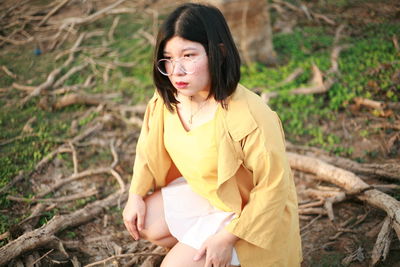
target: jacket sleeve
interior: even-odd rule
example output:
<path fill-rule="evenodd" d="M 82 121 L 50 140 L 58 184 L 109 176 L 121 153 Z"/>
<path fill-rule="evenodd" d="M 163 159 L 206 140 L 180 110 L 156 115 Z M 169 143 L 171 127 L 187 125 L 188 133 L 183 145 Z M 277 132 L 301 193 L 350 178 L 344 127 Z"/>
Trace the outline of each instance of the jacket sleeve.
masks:
<path fill-rule="evenodd" d="M 250 243 L 266 249 L 270 249 L 278 238 L 285 238 L 284 230 L 291 226 L 291 222 L 286 219 L 285 210 L 289 202 L 289 194 L 295 193 L 291 172 L 286 156 L 283 130 L 279 119 L 276 113 L 268 109 L 262 112 L 262 120 L 257 120 L 258 127 L 241 141 L 244 155 L 243 163 L 246 168 L 252 172 L 253 182 L 254 186 L 250 193 L 249 199 L 239 216 L 231 221 L 226 227 L 227 230 Z"/>
<path fill-rule="evenodd" d="M 150 123 L 156 100 L 156 94 L 149 102 L 147 105 L 143 120 L 143 123 L 136 147 L 136 153 L 133 170 L 133 174 L 129 191 L 131 193 L 137 194 L 142 196 L 142 197 L 146 195 L 150 189 L 154 188 L 154 178 L 150 172 L 146 155 L 146 143 L 150 128 Z"/>

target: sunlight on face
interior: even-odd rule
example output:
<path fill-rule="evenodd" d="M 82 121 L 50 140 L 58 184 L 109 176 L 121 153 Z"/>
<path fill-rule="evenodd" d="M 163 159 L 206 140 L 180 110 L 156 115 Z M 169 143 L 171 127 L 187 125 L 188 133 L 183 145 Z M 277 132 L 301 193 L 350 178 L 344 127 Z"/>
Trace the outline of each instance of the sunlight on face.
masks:
<path fill-rule="evenodd" d="M 208 64 L 208 58 L 205 49 L 200 43 L 187 40 L 178 36 L 176 36 L 167 41 L 164 50 L 164 58 L 173 61 L 172 65 L 168 65 L 167 70 L 170 74 L 168 77 L 173 85 L 177 90 L 179 94 L 186 96 L 207 96 L 209 92 L 211 84 L 211 79 Z"/>

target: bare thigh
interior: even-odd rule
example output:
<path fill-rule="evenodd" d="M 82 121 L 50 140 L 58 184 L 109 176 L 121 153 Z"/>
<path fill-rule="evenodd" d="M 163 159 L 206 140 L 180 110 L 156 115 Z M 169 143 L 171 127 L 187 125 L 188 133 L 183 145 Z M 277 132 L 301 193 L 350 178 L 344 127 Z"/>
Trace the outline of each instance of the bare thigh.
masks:
<path fill-rule="evenodd" d="M 141 232 L 141 236 L 149 241 L 161 246 L 167 247 L 171 247 L 175 245 L 177 241 L 171 234 L 165 220 L 164 213 L 163 199 L 162 198 L 161 191 L 156 191 L 145 199 L 146 207 L 146 214 L 144 224 L 144 228 Z"/>
<path fill-rule="evenodd" d="M 205 263 L 205 256 L 204 256 L 198 261 L 193 261 L 193 257 L 194 257 L 197 251 L 196 249 L 180 242 L 178 242 L 168 253 L 161 264 L 161 267 L 188 267 L 186 266 L 195 267 L 204 267 Z M 238 266 L 230 266 L 233 267 L 240 267 Z"/>

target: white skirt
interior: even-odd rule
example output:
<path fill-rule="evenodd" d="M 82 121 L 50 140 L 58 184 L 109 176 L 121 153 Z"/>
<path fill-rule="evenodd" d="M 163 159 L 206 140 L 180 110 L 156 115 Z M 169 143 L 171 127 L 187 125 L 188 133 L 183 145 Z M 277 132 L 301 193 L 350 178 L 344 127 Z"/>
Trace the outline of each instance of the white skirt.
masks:
<path fill-rule="evenodd" d="M 208 237 L 215 234 L 233 219 L 235 215 L 233 212 L 225 212 L 216 208 L 210 204 L 208 200 L 194 192 L 182 176 L 169 184 L 161 190 L 164 206 L 165 219 L 171 234 L 180 242 L 199 250 Z M 233 248 L 231 265 L 240 265 L 235 248 Z"/>

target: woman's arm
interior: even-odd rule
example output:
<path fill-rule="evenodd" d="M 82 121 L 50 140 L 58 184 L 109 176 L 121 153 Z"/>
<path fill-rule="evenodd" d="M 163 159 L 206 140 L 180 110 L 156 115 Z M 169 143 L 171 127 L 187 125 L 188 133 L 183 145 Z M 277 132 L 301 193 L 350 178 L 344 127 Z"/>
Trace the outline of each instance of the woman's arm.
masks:
<path fill-rule="evenodd" d="M 251 190 L 248 202 L 244 207 L 240 215 L 229 223 L 225 229 L 243 239 L 258 246 L 266 249 L 270 248 L 277 239 L 279 235 L 284 238 L 293 232 L 294 222 L 297 218 L 297 206 L 294 185 L 290 168 L 286 156 L 283 131 L 278 117 L 275 112 L 269 111 L 262 114 L 263 120 L 259 123 L 258 128 L 251 133 L 242 141 L 244 157 L 243 162 L 244 166 L 252 173 L 254 188 Z"/>

